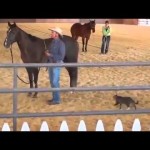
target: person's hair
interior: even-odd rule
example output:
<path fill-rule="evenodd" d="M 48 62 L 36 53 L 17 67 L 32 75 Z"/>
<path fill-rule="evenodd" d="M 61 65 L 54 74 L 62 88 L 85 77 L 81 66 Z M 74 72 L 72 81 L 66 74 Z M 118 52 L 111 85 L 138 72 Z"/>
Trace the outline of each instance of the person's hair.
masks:
<path fill-rule="evenodd" d="M 63 40 L 61 39 L 63 39 L 63 35 L 62 37 L 59 33 L 58 36 L 59 34 L 59 39 Z"/>
<path fill-rule="evenodd" d="M 109 24 L 109 23 L 108 19 L 106 22 L 105 20 L 105 24 Z"/>

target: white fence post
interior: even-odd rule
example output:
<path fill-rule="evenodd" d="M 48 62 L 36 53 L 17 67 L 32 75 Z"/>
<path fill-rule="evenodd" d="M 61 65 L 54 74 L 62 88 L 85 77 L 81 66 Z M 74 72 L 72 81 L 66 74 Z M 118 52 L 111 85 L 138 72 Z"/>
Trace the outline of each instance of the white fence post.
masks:
<path fill-rule="evenodd" d="M 10 127 L 9 127 L 8 123 L 4 123 L 2 129 L 2 131 L 10 131 Z"/>
<path fill-rule="evenodd" d="M 137 117 L 137 119 L 135 119 L 132 127 L 132 131 L 141 131 L 141 126 L 140 121 Z"/>
<path fill-rule="evenodd" d="M 46 121 L 43 121 L 41 126 L 40 131 L 49 131 L 49 129 L 48 125 Z"/>
<path fill-rule="evenodd" d="M 96 131 L 104 131 L 104 126 L 102 120 L 98 120 L 96 127 Z"/>
<path fill-rule="evenodd" d="M 78 131 L 87 131 L 86 126 L 84 120 L 80 120 L 79 126 L 78 127 Z"/>
<path fill-rule="evenodd" d="M 123 131 L 123 127 L 122 123 L 120 119 L 117 119 L 117 120 L 115 124 L 114 131 Z"/>
<path fill-rule="evenodd" d="M 60 127 L 60 131 L 69 131 L 69 129 L 66 121 L 63 120 Z"/>
<path fill-rule="evenodd" d="M 29 126 L 27 122 L 24 122 L 22 126 L 21 131 L 30 131 L 30 130 Z"/>

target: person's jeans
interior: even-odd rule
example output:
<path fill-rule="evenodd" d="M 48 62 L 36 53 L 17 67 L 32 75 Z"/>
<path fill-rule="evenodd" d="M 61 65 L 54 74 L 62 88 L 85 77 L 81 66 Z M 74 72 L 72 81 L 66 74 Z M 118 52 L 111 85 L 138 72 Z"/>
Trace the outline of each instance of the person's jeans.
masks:
<path fill-rule="evenodd" d="M 54 88 L 59 88 L 60 86 L 59 82 L 60 78 L 61 67 L 49 67 L 48 72 L 49 70 L 49 75 L 51 87 Z M 53 92 L 52 93 L 52 97 L 53 95 L 52 101 L 58 103 L 60 102 L 60 92 L 59 91 L 55 91 Z"/>
<path fill-rule="evenodd" d="M 110 40 L 110 36 L 106 36 L 108 37 L 103 36 L 102 39 L 101 53 L 104 54 L 106 54 L 108 52 Z"/>

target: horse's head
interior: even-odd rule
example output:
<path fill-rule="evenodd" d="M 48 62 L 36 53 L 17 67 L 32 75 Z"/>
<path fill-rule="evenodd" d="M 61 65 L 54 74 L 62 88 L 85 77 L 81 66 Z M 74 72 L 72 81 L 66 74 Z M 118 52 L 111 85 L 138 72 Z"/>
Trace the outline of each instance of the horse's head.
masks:
<path fill-rule="evenodd" d="M 95 24 L 96 26 L 95 20 L 90 20 L 90 23 L 89 21 L 91 29 L 93 32 L 94 34 L 95 30 Z"/>
<path fill-rule="evenodd" d="M 9 48 L 10 46 L 11 45 L 15 42 L 17 41 L 18 29 L 16 23 L 12 24 L 11 25 L 9 21 L 8 24 L 8 26 L 7 35 L 4 41 L 4 47 Z"/>

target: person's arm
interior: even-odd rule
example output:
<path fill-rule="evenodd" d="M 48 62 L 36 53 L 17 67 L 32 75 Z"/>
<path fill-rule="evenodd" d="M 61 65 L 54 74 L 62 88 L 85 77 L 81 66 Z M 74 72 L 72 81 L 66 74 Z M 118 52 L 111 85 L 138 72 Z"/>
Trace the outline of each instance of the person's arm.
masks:
<path fill-rule="evenodd" d="M 106 33 L 105 28 L 103 25 L 102 29 L 102 33 L 105 37 Z"/>
<path fill-rule="evenodd" d="M 49 44 L 48 48 L 49 49 L 45 50 L 45 55 L 51 59 L 52 55 L 50 52 L 51 45 Z"/>
<path fill-rule="evenodd" d="M 107 32 L 107 36 L 110 36 L 111 29 L 109 28 L 111 27 L 108 27 Z"/>
<path fill-rule="evenodd" d="M 110 28 L 109 26 L 107 30 L 106 31 L 105 26 L 103 26 L 102 29 L 102 33 L 105 37 L 106 36 L 110 35 Z"/>
<path fill-rule="evenodd" d="M 61 41 L 59 44 L 59 46 L 58 53 L 53 55 L 52 56 L 52 57 L 54 61 L 54 62 L 63 61 L 65 56 L 66 50 L 65 51 L 65 46 L 64 42 Z"/>

